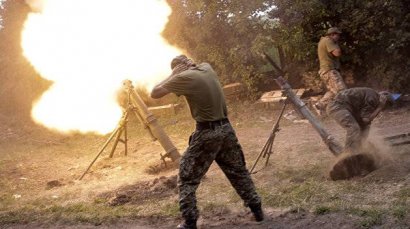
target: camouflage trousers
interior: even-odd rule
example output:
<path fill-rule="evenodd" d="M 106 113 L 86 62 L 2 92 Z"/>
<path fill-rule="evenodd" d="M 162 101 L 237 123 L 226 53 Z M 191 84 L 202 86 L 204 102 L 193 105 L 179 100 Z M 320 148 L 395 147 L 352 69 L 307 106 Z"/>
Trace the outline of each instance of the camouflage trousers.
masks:
<path fill-rule="evenodd" d="M 330 103 L 328 109 L 328 115 L 333 118 L 336 122 L 346 130 L 346 135 L 345 150 L 352 152 L 354 152 L 360 149 L 368 136 L 370 127 L 370 123 L 363 123 L 360 118 L 355 117 L 349 110 L 342 107 L 339 107 L 337 103 Z"/>
<path fill-rule="evenodd" d="M 318 105 L 320 109 L 325 109 L 330 101 L 333 99 L 338 92 L 343 90 L 347 88 L 347 87 L 339 71 L 335 70 L 331 70 L 323 73 L 319 73 L 322 80 L 325 84 L 327 89 L 327 91 L 324 96 L 320 99 L 317 105 Z"/>
<path fill-rule="evenodd" d="M 189 145 L 182 157 L 180 163 L 178 183 L 179 193 L 179 204 L 182 215 L 185 220 L 195 220 L 199 217 L 199 212 L 197 208 L 196 191 L 202 178 L 208 170 L 214 160 L 222 170 L 236 191 L 245 203 L 246 207 L 250 204 L 258 204 L 262 201 L 256 192 L 254 184 L 246 167 L 243 151 L 239 143 L 234 130 L 229 123 L 211 129 L 201 130 L 197 130 L 190 136 Z"/>

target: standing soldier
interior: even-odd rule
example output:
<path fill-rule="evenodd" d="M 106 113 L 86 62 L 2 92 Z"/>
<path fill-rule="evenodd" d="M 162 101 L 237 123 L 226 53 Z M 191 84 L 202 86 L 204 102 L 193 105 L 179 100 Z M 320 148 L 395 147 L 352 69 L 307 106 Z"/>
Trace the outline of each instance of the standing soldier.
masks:
<path fill-rule="evenodd" d="M 340 74 L 340 63 L 339 59 L 341 55 L 341 50 L 338 44 L 341 32 L 338 28 L 332 27 L 327 30 L 326 36 L 322 37 L 318 45 L 318 55 L 320 64 L 320 68 L 319 73 L 321 79 L 324 83 L 326 85 L 327 91 L 323 97 L 313 106 L 319 115 L 323 115 L 328 103 L 332 100 L 337 93 L 347 88 Z"/>
<path fill-rule="evenodd" d="M 264 217 L 261 205 L 261 200 L 255 190 L 254 184 L 246 167 L 244 155 L 235 133 L 227 117 L 227 109 L 222 89 L 217 75 L 208 63 L 202 63 L 197 65 L 191 60 L 184 55 L 180 55 L 172 60 L 171 65 L 173 72 L 168 78 L 155 86 L 151 93 L 151 98 L 160 98 L 171 92 L 179 96 L 183 94 L 186 98 L 190 108 L 192 117 L 196 120 L 196 129 L 189 139 L 189 145 L 182 157 L 180 163 L 178 184 L 179 190 L 179 204 L 182 215 L 185 220 L 183 224 L 178 225 L 178 228 L 195 228 L 199 213 L 196 204 L 196 198 L 195 193 L 200 183 L 201 179 L 205 174 L 214 160 L 215 160 L 245 203 L 251 209 L 256 221 L 262 221 Z"/>
<path fill-rule="evenodd" d="M 364 140 L 366 140 L 372 120 L 374 119 L 385 106 L 387 102 L 391 103 L 397 100 L 400 96 L 400 94 L 393 94 L 384 91 L 379 93 L 370 88 L 359 87 L 344 90 L 338 93 L 333 101 L 330 102 L 327 108 L 328 115 L 337 121 L 337 123 L 347 131 L 346 136 L 345 151 L 350 152 L 355 152 L 360 149 Z"/>

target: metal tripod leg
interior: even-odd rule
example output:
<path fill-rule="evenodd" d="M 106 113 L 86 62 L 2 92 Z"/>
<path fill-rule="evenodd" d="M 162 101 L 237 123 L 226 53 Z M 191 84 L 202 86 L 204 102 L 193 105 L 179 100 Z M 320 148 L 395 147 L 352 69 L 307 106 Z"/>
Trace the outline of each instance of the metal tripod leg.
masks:
<path fill-rule="evenodd" d="M 118 144 L 118 142 L 122 142 L 125 146 L 125 155 L 127 155 L 127 121 L 126 119 L 125 121 L 121 127 L 120 128 L 116 135 L 115 140 L 110 153 L 109 157 L 112 158 L 114 154 L 116 148 Z M 121 136 L 124 132 L 124 139 L 121 139 Z"/>
<path fill-rule="evenodd" d="M 261 151 L 252 167 L 251 166 L 250 173 L 253 174 L 254 174 L 266 167 L 268 164 L 271 153 L 272 155 L 272 150 L 273 144 L 276 134 L 280 129 L 279 128 L 279 123 L 281 119 L 286 108 L 287 103 L 287 99 L 286 99 L 283 104 L 279 115 L 275 123 L 272 128 L 270 135 L 267 141 Z M 266 161 L 264 166 L 263 168 L 259 170 L 254 172 L 254 170 L 261 157 L 265 158 L 266 156 Z"/>
<path fill-rule="evenodd" d="M 80 181 L 84 177 L 89 170 L 98 158 L 103 152 L 113 138 L 117 135 L 117 138 L 115 146 L 118 144 L 119 137 L 121 134 L 119 133 L 123 130 L 128 118 L 128 111 L 125 111 L 123 116 L 119 124 L 104 144 L 97 155 L 79 179 Z M 115 147 L 113 147 L 113 150 L 115 150 Z"/>
<path fill-rule="evenodd" d="M 125 124 L 124 128 L 124 139 L 123 141 L 125 149 L 124 155 L 127 156 L 128 154 L 128 149 L 127 151 L 128 147 L 128 135 L 127 124 L 126 126 Z M 127 122 L 126 124 L 129 122 L 128 121 L 127 119 Z"/>

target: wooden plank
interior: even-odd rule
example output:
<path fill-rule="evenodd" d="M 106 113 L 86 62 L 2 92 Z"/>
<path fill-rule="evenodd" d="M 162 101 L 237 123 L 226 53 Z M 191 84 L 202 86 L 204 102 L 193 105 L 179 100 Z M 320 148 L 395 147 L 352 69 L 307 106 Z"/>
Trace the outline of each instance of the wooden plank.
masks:
<path fill-rule="evenodd" d="M 262 95 L 260 99 L 261 102 L 269 103 L 270 102 L 278 102 L 282 101 L 286 99 L 286 96 L 283 96 L 282 91 L 280 90 L 277 90 L 273 91 L 267 92 Z M 299 99 L 302 96 L 305 91 L 305 89 L 303 88 L 301 89 L 293 89 L 293 91 Z"/>
<path fill-rule="evenodd" d="M 157 110 L 170 109 L 174 109 L 176 107 L 180 106 L 180 104 L 169 104 L 165 105 L 152 107 L 149 107 L 148 110 Z"/>
<path fill-rule="evenodd" d="M 244 88 L 242 84 L 240 83 L 234 83 L 223 86 L 223 90 L 225 95 L 226 96 L 236 95 L 242 93 L 244 90 Z"/>

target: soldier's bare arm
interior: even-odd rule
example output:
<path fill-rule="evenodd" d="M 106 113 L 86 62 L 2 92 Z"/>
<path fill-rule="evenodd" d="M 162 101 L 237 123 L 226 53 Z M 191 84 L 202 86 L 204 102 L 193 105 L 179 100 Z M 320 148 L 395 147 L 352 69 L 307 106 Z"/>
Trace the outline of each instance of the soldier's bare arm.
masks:
<path fill-rule="evenodd" d="M 187 66 L 184 64 L 180 64 L 174 68 L 172 74 L 164 80 L 157 84 L 153 89 L 150 96 L 155 99 L 161 98 L 162 97 L 172 92 L 162 86 L 173 78 L 178 74 L 187 69 Z"/>
<path fill-rule="evenodd" d="M 151 92 L 150 96 L 155 99 L 161 98 L 162 97 L 170 93 L 170 91 L 163 87 L 162 88 L 162 84 L 160 85 L 155 86 L 153 90 Z"/>

